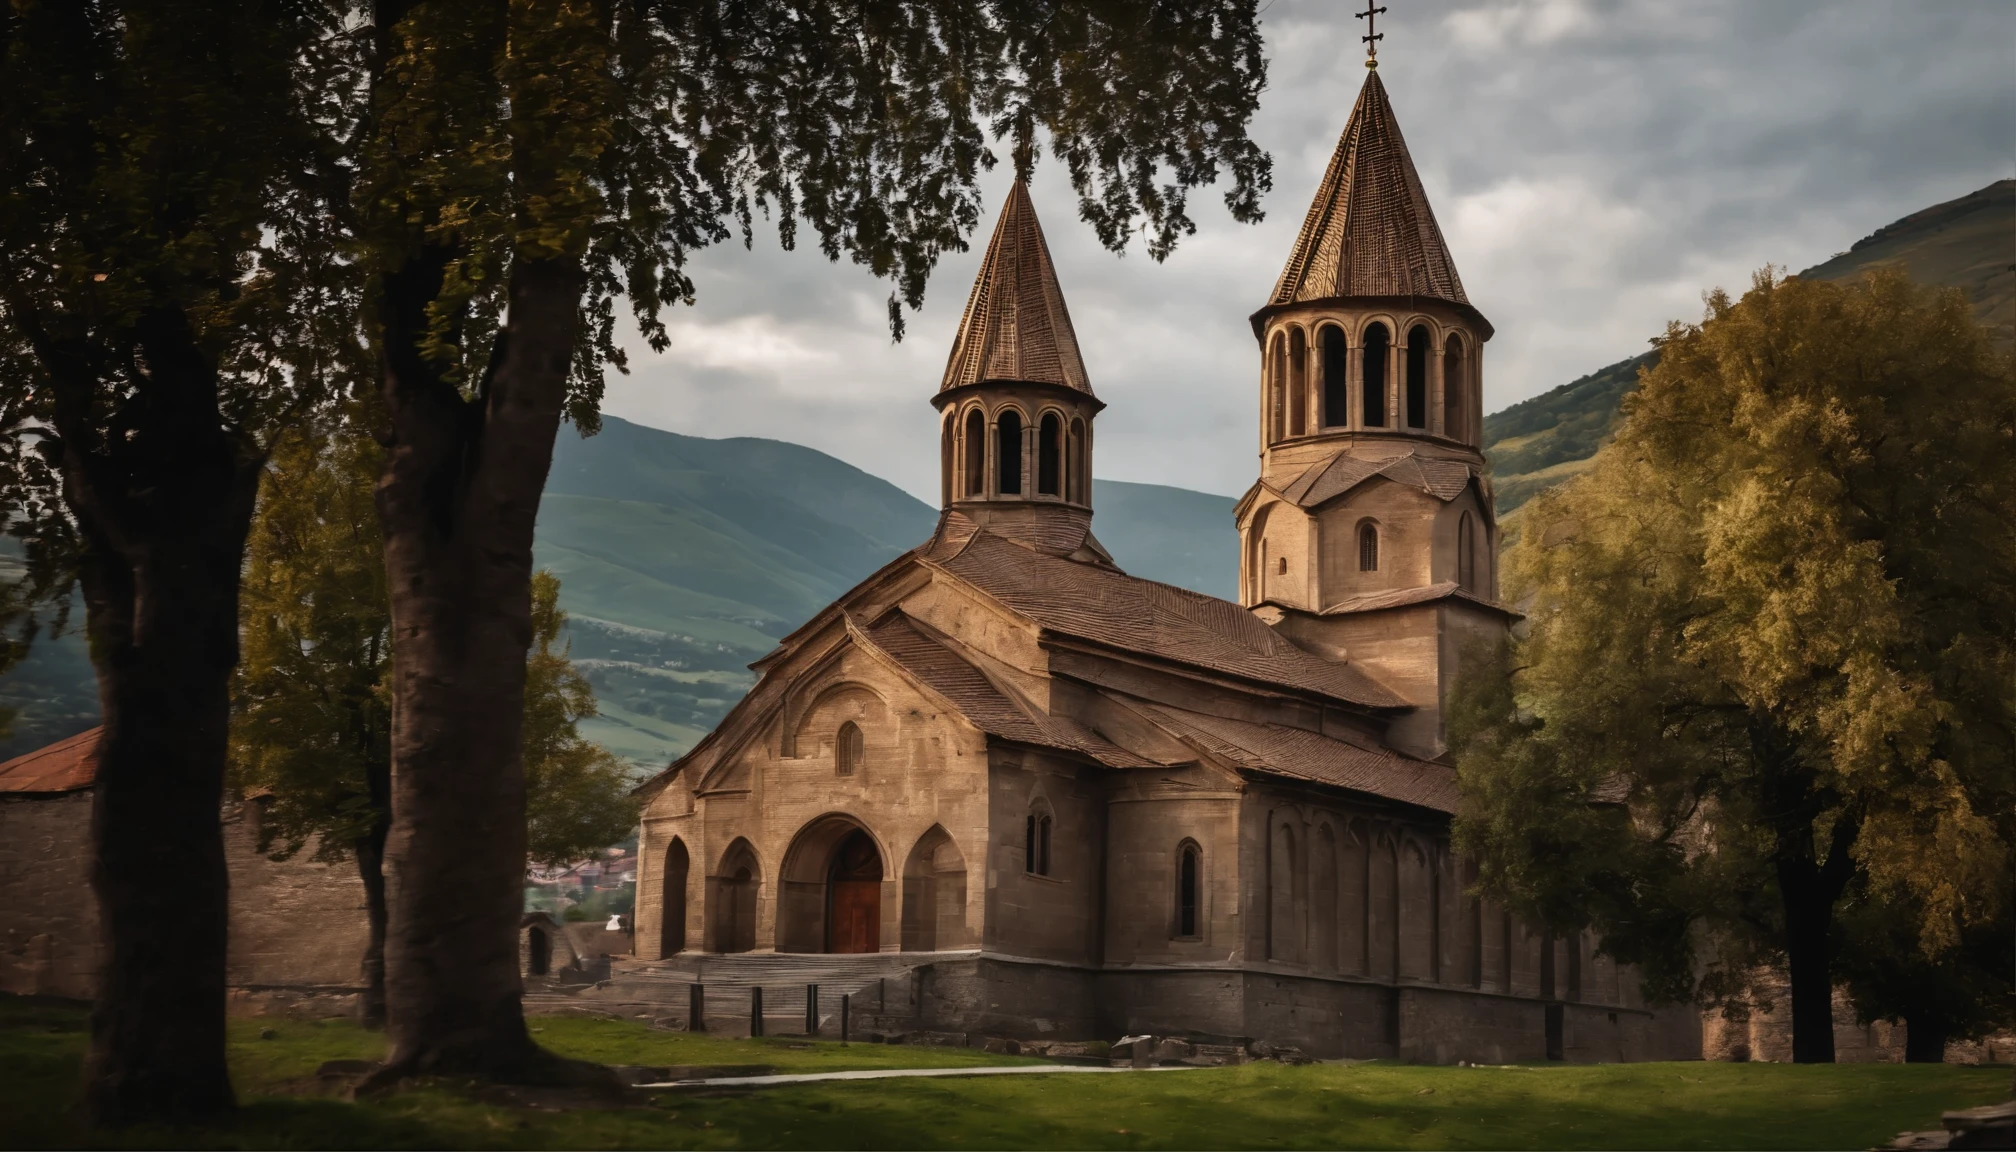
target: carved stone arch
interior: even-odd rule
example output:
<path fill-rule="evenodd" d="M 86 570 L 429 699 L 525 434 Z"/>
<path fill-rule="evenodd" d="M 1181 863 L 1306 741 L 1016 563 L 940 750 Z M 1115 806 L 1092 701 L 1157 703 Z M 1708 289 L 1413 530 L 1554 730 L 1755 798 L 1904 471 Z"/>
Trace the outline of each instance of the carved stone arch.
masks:
<path fill-rule="evenodd" d="M 1325 316 L 1315 324 L 1312 359 L 1318 366 L 1317 374 L 1321 382 L 1320 392 L 1311 389 L 1316 401 L 1313 421 L 1318 429 L 1349 426 L 1350 418 L 1350 352 L 1352 341 L 1348 320 Z"/>
<path fill-rule="evenodd" d="M 1060 407 L 1047 404 L 1039 409 L 1036 419 L 1036 456 L 1031 470 L 1036 494 L 1062 499 L 1067 495 L 1067 473 L 1069 457 L 1068 434 L 1070 414 Z"/>
<path fill-rule="evenodd" d="M 1334 819 L 1327 813 L 1318 813 L 1311 835 L 1308 894 L 1310 913 L 1310 932 L 1309 963 L 1319 972 L 1335 972 L 1339 970 L 1340 944 L 1340 890 L 1342 848 Z"/>
<path fill-rule="evenodd" d="M 1369 899 L 1371 838 L 1368 828 L 1360 819 L 1346 818 L 1336 825 L 1340 830 L 1339 904 L 1338 921 L 1340 971 L 1364 976 L 1371 970 L 1368 949 L 1370 940 L 1369 923 L 1371 904 Z"/>
<path fill-rule="evenodd" d="M 1391 428 L 1399 426 L 1404 413 L 1395 413 L 1391 386 L 1397 352 L 1405 348 L 1405 333 L 1391 313 L 1379 312 L 1360 318 L 1356 345 L 1358 362 L 1360 423 L 1366 427 Z"/>
<path fill-rule="evenodd" d="M 906 951 L 936 951 L 965 949 L 975 945 L 967 919 L 968 879 L 966 859 L 949 833 L 936 823 L 919 838 L 906 859 L 902 877 L 901 950 Z"/>
<path fill-rule="evenodd" d="M 1000 495 L 1025 495 L 1033 483 L 1028 464 L 1026 447 L 1031 426 L 1031 415 L 1018 401 L 1005 400 L 995 406 L 990 413 L 995 462 L 992 491 Z"/>
<path fill-rule="evenodd" d="M 776 947 L 779 952 L 880 951 L 883 939 L 883 912 L 892 883 L 889 846 L 859 817 L 843 810 L 831 810 L 807 820 L 792 838 L 779 869 Z"/>
<path fill-rule="evenodd" d="M 685 950 L 688 942 L 687 927 L 691 864 L 690 852 L 683 838 L 675 835 L 665 849 L 660 876 L 660 958 L 669 957 Z"/>
<path fill-rule="evenodd" d="M 1398 878 L 1399 928 L 1398 972 L 1402 978 L 1425 981 L 1437 978 L 1436 948 L 1440 914 L 1432 845 L 1410 831 L 1399 836 Z"/>
<path fill-rule="evenodd" d="M 791 757 L 832 753 L 835 736 L 841 724 L 852 721 L 867 735 L 885 729 L 891 709 L 884 694 L 870 683 L 849 677 L 821 680 L 814 676 L 808 685 L 803 678 L 787 700 L 784 756 Z M 842 644 L 839 649 L 843 651 L 850 645 Z"/>
<path fill-rule="evenodd" d="M 960 408 L 960 496 L 964 499 L 983 499 L 987 493 L 987 471 L 989 421 L 983 405 L 976 402 Z"/>
<path fill-rule="evenodd" d="M 718 858 L 712 873 L 707 879 L 707 950 L 718 952 L 748 952 L 756 947 L 758 911 L 763 883 L 763 867 L 755 846 L 745 837 L 736 837 Z"/>
<path fill-rule="evenodd" d="M 1266 883 L 1267 891 L 1267 958 L 1274 961 L 1295 964 L 1306 963 L 1307 860 L 1307 823 L 1301 810 L 1296 806 L 1284 805 L 1275 809 L 1268 818 Z"/>

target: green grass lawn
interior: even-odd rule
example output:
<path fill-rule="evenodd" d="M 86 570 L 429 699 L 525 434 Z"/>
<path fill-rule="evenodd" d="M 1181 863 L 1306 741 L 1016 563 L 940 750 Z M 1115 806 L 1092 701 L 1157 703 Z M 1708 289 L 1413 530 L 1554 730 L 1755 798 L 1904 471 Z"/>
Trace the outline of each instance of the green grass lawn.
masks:
<path fill-rule="evenodd" d="M 817 1084 L 738 1094 L 656 1094 L 632 1106 L 559 1108 L 506 1103 L 463 1085 L 436 1082 L 361 1104 L 314 1097 L 314 1071 L 327 1059 L 376 1059 L 383 1040 L 346 1022 L 232 1021 L 232 1060 L 243 1113 L 229 1127 L 119 1132 L 110 1146 L 254 1148 L 1015 1148 L 1867 1148 L 1907 1128 L 1935 1127 L 1939 1111 L 2005 1098 L 2011 1069 L 1884 1065 L 1796 1066 L 1699 1063 L 1459 1069 L 1378 1063 L 1289 1067 L 1274 1064 L 1122 1076 L 1044 1076 Z M 532 1020 L 542 1043 L 570 1057 L 629 1064 L 766 1064 L 781 1071 L 1029 1063 L 967 1050 L 817 1043 L 788 1038 L 737 1041 L 659 1032 L 628 1022 L 549 1016 Z M 71 1006 L 0 997 L 0 1144 L 13 1147 L 65 1147 L 106 1142 L 81 1130 L 72 1114 L 85 1039 L 83 1013 Z"/>

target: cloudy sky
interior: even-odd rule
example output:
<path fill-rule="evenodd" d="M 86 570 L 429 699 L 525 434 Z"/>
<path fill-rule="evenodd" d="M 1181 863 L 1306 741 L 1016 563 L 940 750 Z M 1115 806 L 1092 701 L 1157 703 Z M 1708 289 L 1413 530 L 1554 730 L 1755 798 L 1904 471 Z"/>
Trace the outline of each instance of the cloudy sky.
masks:
<path fill-rule="evenodd" d="M 1640 351 L 1669 318 L 1697 319 L 1703 290 L 1741 286 L 1758 266 L 1810 267 L 1893 219 L 2016 173 L 2016 3 L 1679 0 L 1493 0 L 1481 3 L 1387 0 L 1380 72 L 1471 299 L 1497 328 L 1485 356 L 1485 407 L 1490 412 Z M 1096 392 L 1110 405 L 1098 421 L 1097 475 L 1238 495 L 1255 475 L 1257 350 L 1245 319 L 1269 293 L 1365 74 L 1347 0 L 1261 0 L 1271 73 L 1252 132 L 1275 159 L 1275 184 L 1260 226 L 1233 224 L 1210 189 L 1192 197 L 1199 232 L 1160 266 L 1138 249 L 1116 259 L 1081 224 L 1061 166 L 1041 163 L 1032 186 Z M 985 227 L 970 252 L 943 261 L 902 345 L 890 343 L 883 311 L 888 288 L 852 265 L 829 265 L 810 248 L 783 254 L 770 238 L 714 249 L 695 261 L 699 305 L 672 314 L 674 347 L 664 356 L 636 349 L 632 376 L 611 378 L 606 411 L 644 424 L 702 436 L 762 435 L 817 447 L 937 502 L 935 415 L 929 406 L 985 240 Z M 987 181 L 989 224 L 1009 181 L 1004 163 Z"/>

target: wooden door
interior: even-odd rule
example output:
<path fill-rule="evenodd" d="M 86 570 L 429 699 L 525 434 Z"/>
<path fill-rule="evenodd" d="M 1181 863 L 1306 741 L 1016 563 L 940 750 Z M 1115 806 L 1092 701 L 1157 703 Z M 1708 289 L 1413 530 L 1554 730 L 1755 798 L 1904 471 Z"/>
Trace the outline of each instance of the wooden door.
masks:
<path fill-rule="evenodd" d="M 837 846 L 828 876 L 827 951 L 833 953 L 873 953 L 880 949 L 880 917 L 883 868 L 880 854 L 871 838 L 857 829 Z"/>
<path fill-rule="evenodd" d="M 832 882 L 829 952 L 837 953 L 871 953 L 879 950 L 880 928 L 881 883 L 877 881 L 844 880 Z"/>

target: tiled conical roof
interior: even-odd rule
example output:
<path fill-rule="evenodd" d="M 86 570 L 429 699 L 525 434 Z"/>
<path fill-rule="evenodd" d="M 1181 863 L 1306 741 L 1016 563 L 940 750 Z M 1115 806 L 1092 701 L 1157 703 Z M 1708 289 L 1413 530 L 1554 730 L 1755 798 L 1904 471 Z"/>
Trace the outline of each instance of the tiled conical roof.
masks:
<path fill-rule="evenodd" d="M 1376 71 L 1369 74 L 1334 153 L 1287 264 L 1268 303 L 1272 306 L 1337 297 L 1374 296 L 1420 296 L 1468 305 L 1462 285 L 1406 147 L 1382 82 Z"/>
<path fill-rule="evenodd" d="M 940 391 L 983 381 L 1011 381 L 1058 384 L 1090 394 L 1090 387 L 1053 264 L 1026 187 L 1018 179 L 1008 195 L 976 281 L 950 355 Z"/>

